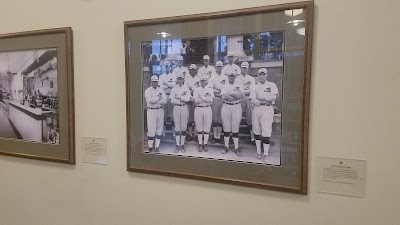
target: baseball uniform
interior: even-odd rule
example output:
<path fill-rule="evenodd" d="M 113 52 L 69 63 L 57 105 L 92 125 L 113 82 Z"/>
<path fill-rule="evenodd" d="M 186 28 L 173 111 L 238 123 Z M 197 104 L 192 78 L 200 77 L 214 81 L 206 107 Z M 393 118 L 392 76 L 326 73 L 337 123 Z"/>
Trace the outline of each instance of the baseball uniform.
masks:
<path fill-rule="evenodd" d="M 227 83 L 228 83 L 228 77 L 225 75 L 216 73 L 211 75 L 211 81 L 213 85 L 214 95 L 215 97 L 212 105 L 213 119 L 213 128 L 214 138 L 216 139 L 220 139 L 221 132 L 222 130 L 222 126 L 221 111 L 223 100 L 222 102 L 221 91 L 222 87 Z"/>
<path fill-rule="evenodd" d="M 204 76 L 208 78 L 210 81 L 210 79 L 212 75 L 212 74 L 216 74 L 216 72 L 215 68 L 209 65 L 210 66 L 204 67 L 206 66 L 201 66 L 203 67 L 199 68 L 197 75 L 200 77 L 203 77 Z"/>
<path fill-rule="evenodd" d="M 189 116 L 189 112 L 187 104 L 190 100 L 191 98 L 191 94 L 189 88 L 185 85 L 184 84 L 181 86 L 177 84 L 171 91 L 170 98 L 171 98 L 171 102 L 174 106 L 173 111 L 173 115 L 175 127 L 176 137 L 175 135 L 176 141 L 176 145 L 179 146 L 184 145 L 186 134 L 187 127 Z M 183 75 L 181 75 L 182 77 L 183 79 Z"/>
<path fill-rule="evenodd" d="M 239 75 L 241 72 L 241 70 L 239 66 L 233 63 L 232 64 L 228 64 L 222 69 L 222 73 L 223 75 L 227 75 L 229 71 L 230 72 L 232 71 L 237 75 Z"/>
<path fill-rule="evenodd" d="M 232 132 L 232 136 L 234 143 L 235 151 L 239 150 L 238 149 L 238 139 L 239 127 L 241 120 L 242 116 L 241 99 L 237 99 L 233 98 L 232 100 L 228 100 L 224 98 L 224 96 L 231 96 L 231 93 L 235 93 L 238 94 L 242 93 L 244 97 L 244 91 L 242 85 L 235 83 L 232 84 L 228 82 L 228 83 L 224 85 L 221 91 L 221 95 L 223 96 L 223 103 L 221 110 L 222 123 L 224 132 L 224 140 L 226 149 L 223 150 L 223 153 L 225 153 L 229 147 L 229 133 Z M 234 72 L 232 71 L 230 76 L 234 75 Z M 235 152 L 239 155 L 240 152 Z"/>
<path fill-rule="evenodd" d="M 255 84 L 255 79 L 251 76 L 247 74 L 244 77 L 242 74 L 237 77 L 236 76 L 235 82 L 243 86 L 245 94 L 245 96 L 242 100 L 242 108 L 245 112 L 245 114 L 246 122 L 248 126 L 252 126 L 252 109 L 251 102 L 249 98 L 250 92 L 251 87 Z"/>
<path fill-rule="evenodd" d="M 167 103 L 164 107 L 164 116 L 165 114 L 164 121 L 166 122 L 168 118 L 172 118 L 172 109 L 173 107 L 170 100 L 169 96 L 172 89 L 176 84 L 176 78 L 175 74 L 171 73 L 167 74 L 165 73 L 159 76 L 159 87 L 162 88 L 167 96 Z"/>
<path fill-rule="evenodd" d="M 175 77 L 179 74 L 183 74 L 185 77 L 185 79 L 189 77 L 190 76 L 188 68 L 187 68 L 183 66 L 179 67 L 178 65 L 177 68 L 176 66 L 172 72 L 175 76 Z"/>
<path fill-rule="evenodd" d="M 212 112 L 211 105 L 213 101 L 214 95 L 213 89 L 208 86 L 203 87 L 201 86 L 194 90 L 193 98 L 196 106 L 194 113 L 194 117 L 195 121 L 196 129 L 198 133 L 199 145 L 203 145 L 203 151 L 204 149 L 204 145 L 207 145 L 210 129 L 211 131 L 212 116 Z M 203 140 L 203 133 L 204 135 L 204 143 Z M 207 79 L 203 77 L 202 79 Z"/>
<path fill-rule="evenodd" d="M 278 90 L 276 84 L 271 82 L 265 81 L 263 85 L 261 82 L 257 84 L 251 89 L 250 98 L 254 106 L 252 113 L 253 127 L 253 131 L 256 136 L 257 157 L 261 157 L 261 140 L 260 135 L 262 136 L 264 151 L 264 156 L 268 156 L 269 146 L 269 139 L 271 136 L 272 130 L 272 126 L 274 115 L 274 109 L 272 103 L 275 101 L 267 101 L 268 98 L 276 99 L 276 97 L 278 94 Z"/>
<path fill-rule="evenodd" d="M 150 87 L 145 90 L 145 98 L 147 105 L 147 125 L 148 131 L 147 135 L 149 138 L 148 143 L 148 147 L 151 149 L 153 146 L 153 141 L 155 137 L 155 147 L 157 150 L 160 144 L 160 139 L 163 131 L 164 117 L 163 105 L 167 104 L 167 98 L 165 94 L 164 90 L 158 87 L 156 88 Z M 156 77 L 157 80 L 157 76 L 152 76 Z"/>

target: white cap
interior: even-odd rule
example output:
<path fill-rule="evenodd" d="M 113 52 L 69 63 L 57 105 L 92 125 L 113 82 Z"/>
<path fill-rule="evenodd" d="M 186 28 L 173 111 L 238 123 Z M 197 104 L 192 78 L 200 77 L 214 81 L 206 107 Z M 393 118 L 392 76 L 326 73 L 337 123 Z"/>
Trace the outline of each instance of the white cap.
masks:
<path fill-rule="evenodd" d="M 218 67 L 222 67 L 223 65 L 222 61 L 218 60 L 220 61 L 217 61 L 215 65 Z"/>
<path fill-rule="evenodd" d="M 189 68 L 190 69 L 197 69 L 197 66 L 195 64 L 191 64 Z"/>
<path fill-rule="evenodd" d="M 265 73 L 263 74 L 267 74 L 267 69 L 266 68 L 262 68 L 258 70 L 258 74 Z"/>
<path fill-rule="evenodd" d="M 151 81 L 158 81 L 158 76 L 154 75 L 151 77 Z"/>
<path fill-rule="evenodd" d="M 234 75 L 236 75 L 235 71 L 231 70 L 232 71 L 227 72 L 227 76 Z"/>
<path fill-rule="evenodd" d="M 204 55 L 203 58 L 203 60 L 210 60 L 210 57 L 208 55 Z"/>
<path fill-rule="evenodd" d="M 183 55 L 182 57 L 181 55 L 177 57 L 178 62 L 179 61 L 183 61 Z"/>
<path fill-rule="evenodd" d="M 249 68 L 249 63 L 245 61 L 246 62 L 243 62 L 241 63 L 241 67 L 248 68 Z"/>
<path fill-rule="evenodd" d="M 206 76 L 200 76 L 199 80 L 200 78 L 200 81 L 204 80 L 208 80 L 208 77 Z"/>
<path fill-rule="evenodd" d="M 166 66 L 170 66 L 172 64 L 168 61 L 164 61 L 164 65 Z"/>
<path fill-rule="evenodd" d="M 181 78 L 184 79 L 185 75 L 182 73 L 181 73 L 177 75 L 177 78 Z"/>
<path fill-rule="evenodd" d="M 233 57 L 235 55 L 231 52 L 230 52 L 226 55 L 229 57 Z"/>

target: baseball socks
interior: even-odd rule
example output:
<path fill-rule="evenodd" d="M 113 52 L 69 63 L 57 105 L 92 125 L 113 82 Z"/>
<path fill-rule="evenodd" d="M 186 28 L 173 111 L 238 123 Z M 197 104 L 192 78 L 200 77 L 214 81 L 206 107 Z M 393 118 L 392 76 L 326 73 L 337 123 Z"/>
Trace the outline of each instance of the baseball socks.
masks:
<path fill-rule="evenodd" d="M 268 155 L 269 151 L 270 143 L 270 138 L 268 137 L 263 137 L 263 141 L 264 155 L 264 160 L 267 160 Z"/>
<path fill-rule="evenodd" d="M 179 146 L 180 144 L 180 132 L 179 131 L 175 131 L 175 135 L 176 145 Z"/>
<path fill-rule="evenodd" d="M 255 138 L 254 133 L 252 129 L 252 126 L 249 126 L 250 131 L 251 141 L 255 141 Z"/>
<path fill-rule="evenodd" d="M 148 147 L 150 152 L 153 147 L 154 139 L 154 138 L 155 137 L 148 137 Z"/>
<path fill-rule="evenodd" d="M 228 132 L 224 132 L 224 143 L 226 148 L 229 148 L 229 141 L 230 137 Z"/>
<path fill-rule="evenodd" d="M 255 140 L 257 152 L 257 159 L 261 159 L 261 139 L 260 135 L 255 135 Z"/>
<path fill-rule="evenodd" d="M 200 132 L 197 134 L 198 138 L 199 145 L 202 145 L 203 143 L 203 134 L 204 133 Z"/>
<path fill-rule="evenodd" d="M 217 139 L 220 139 L 221 138 L 222 128 L 222 124 L 218 124 L 217 129 Z"/>
<path fill-rule="evenodd" d="M 162 138 L 158 135 L 156 135 L 155 138 L 155 147 L 157 152 L 160 145 L 160 140 L 161 142 L 160 138 Z"/>

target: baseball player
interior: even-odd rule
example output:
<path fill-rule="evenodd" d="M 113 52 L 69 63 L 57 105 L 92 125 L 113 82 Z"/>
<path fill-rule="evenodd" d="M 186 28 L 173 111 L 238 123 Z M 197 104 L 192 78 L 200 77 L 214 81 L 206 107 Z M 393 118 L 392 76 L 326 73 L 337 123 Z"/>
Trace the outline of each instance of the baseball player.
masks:
<path fill-rule="evenodd" d="M 204 55 L 203 58 L 203 64 L 205 65 L 198 69 L 198 76 L 201 77 L 208 77 L 206 78 L 210 81 L 211 76 L 216 73 L 216 72 L 215 68 L 209 65 L 209 63 L 210 57 L 208 55 Z M 210 83 L 209 85 L 211 85 Z"/>
<path fill-rule="evenodd" d="M 186 152 L 184 145 L 186 136 L 186 132 L 189 116 L 189 112 L 188 108 L 186 104 L 191 100 L 191 94 L 189 89 L 184 83 L 184 75 L 180 73 L 177 77 L 177 85 L 172 89 L 170 94 L 171 102 L 174 106 L 173 111 L 173 116 L 175 127 L 175 132 L 176 146 L 175 153 L 178 153 L 180 149 L 183 153 Z"/>
<path fill-rule="evenodd" d="M 159 80 L 157 76 L 153 75 L 151 78 L 151 86 L 145 90 L 145 98 L 147 105 L 147 113 L 148 143 L 149 151 L 152 151 L 154 139 L 155 141 L 155 147 L 154 152 L 159 152 L 159 148 L 161 136 L 163 131 L 164 118 L 164 114 L 163 105 L 167 104 L 167 99 L 164 90 L 158 87 Z"/>
<path fill-rule="evenodd" d="M 254 135 L 252 131 L 252 107 L 251 102 L 249 98 L 251 86 L 252 88 L 254 84 L 255 86 L 255 80 L 252 76 L 248 75 L 249 66 L 249 62 L 242 62 L 241 65 L 241 75 L 237 76 L 235 80 L 235 82 L 243 86 L 245 94 L 245 96 L 242 100 L 241 102 L 242 104 L 242 108 L 245 112 L 245 117 L 247 125 L 249 128 L 251 137 L 251 141 L 255 141 Z"/>
<path fill-rule="evenodd" d="M 213 85 L 214 95 L 215 97 L 212 105 L 213 119 L 213 130 L 214 138 L 212 139 L 212 143 L 215 143 L 217 141 L 221 143 L 221 138 L 220 138 L 222 130 L 221 109 L 222 105 L 221 90 L 223 86 L 227 83 L 228 83 L 228 78 L 227 76 L 222 74 L 222 69 L 223 65 L 222 61 L 217 61 L 216 64 L 216 73 L 212 75 L 211 80 Z"/>
<path fill-rule="evenodd" d="M 241 101 L 245 95 L 242 85 L 235 83 L 235 78 L 236 72 L 231 70 L 228 74 L 228 83 L 223 86 L 221 92 L 223 103 L 221 110 L 222 123 L 224 132 L 224 139 L 225 147 L 222 151 L 223 154 L 227 153 L 229 149 L 229 145 L 230 133 L 232 133 L 232 137 L 234 144 L 234 151 L 237 155 L 237 156 L 241 157 L 241 152 L 238 146 L 239 137 L 238 136 L 239 130 L 239 126 L 241 121 L 242 115 Z"/>
<path fill-rule="evenodd" d="M 189 75 L 189 70 L 185 67 L 183 65 L 183 56 L 179 56 L 177 57 L 178 63 L 177 67 L 175 67 L 172 73 L 176 76 L 175 77 L 180 74 L 183 74 L 185 77 L 186 79 Z"/>
<path fill-rule="evenodd" d="M 200 87 L 196 88 L 194 91 L 193 97 L 196 107 L 194 111 L 194 117 L 195 121 L 196 129 L 198 133 L 198 139 L 199 143 L 198 150 L 200 152 L 205 151 L 203 152 L 208 152 L 207 146 L 209 137 L 209 133 L 211 129 L 212 117 L 212 112 L 211 105 L 214 99 L 214 94 L 213 89 L 207 86 L 208 78 L 204 76 L 199 78 L 200 80 Z M 203 139 L 204 136 L 204 141 Z"/>
<path fill-rule="evenodd" d="M 234 54 L 232 53 L 228 53 L 227 56 L 228 60 L 228 64 L 223 68 L 222 73 L 222 74 L 227 75 L 228 72 L 234 71 L 235 75 L 236 74 L 235 76 L 239 75 L 241 72 L 241 71 L 240 67 L 235 64 L 234 63 Z"/>
<path fill-rule="evenodd" d="M 159 87 L 162 88 L 167 96 L 167 103 L 164 107 L 164 129 L 163 136 L 165 136 L 166 125 L 167 123 L 172 121 L 172 111 L 173 107 L 171 101 L 169 97 L 172 89 L 176 84 L 176 78 L 175 74 L 171 73 L 171 65 L 169 61 L 165 61 L 164 63 L 166 71 L 166 72 L 159 76 Z M 171 129 L 174 130 L 174 128 Z M 174 137 L 174 132 L 173 135 Z"/>
<path fill-rule="evenodd" d="M 277 99 L 278 91 L 276 84 L 271 82 L 267 82 L 267 71 L 264 67 L 258 70 L 259 83 L 254 86 L 251 90 L 250 96 L 251 102 L 255 105 L 252 114 L 253 126 L 253 130 L 255 135 L 255 139 L 257 152 L 257 159 L 261 159 L 261 142 L 263 143 L 264 155 L 264 160 L 267 164 L 268 160 L 268 155 L 270 139 L 272 131 L 272 126 L 274 115 L 274 110 L 273 105 L 276 99 Z"/>
<path fill-rule="evenodd" d="M 197 72 L 197 67 L 195 64 L 191 64 L 189 68 L 189 77 L 185 78 L 185 84 L 189 89 L 191 93 L 192 97 L 193 96 L 194 90 L 200 86 L 200 80 L 198 79 Z M 195 124 L 194 121 L 194 115 L 195 105 L 193 101 L 193 99 L 192 98 L 188 104 L 189 112 L 188 135 L 188 141 L 192 139 L 197 135 L 195 130 L 195 133 L 193 133 Z"/>

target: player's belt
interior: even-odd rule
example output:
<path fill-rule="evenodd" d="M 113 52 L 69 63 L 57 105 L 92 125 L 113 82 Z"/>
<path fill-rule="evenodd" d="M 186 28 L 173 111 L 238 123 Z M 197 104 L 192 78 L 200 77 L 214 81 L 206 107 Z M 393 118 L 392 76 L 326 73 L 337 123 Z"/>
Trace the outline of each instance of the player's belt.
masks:
<path fill-rule="evenodd" d="M 166 93 L 166 95 L 170 95 L 170 93 Z"/>
<path fill-rule="evenodd" d="M 148 107 L 148 109 L 162 109 L 162 107 L 158 107 L 152 108 L 154 107 Z"/>
<path fill-rule="evenodd" d="M 210 107 L 210 105 L 204 106 L 198 106 L 200 105 L 196 106 L 197 107 L 203 108 L 208 107 Z"/>
<path fill-rule="evenodd" d="M 260 106 L 272 106 L 269 104 L 260 104 Z"/>
<path fill-rule="evenodd" d="M 236 105 L 241 103 L 239 102 L 235 103 L 223 102 L 224 104 L 231 105 Z"/>
<path fill-rule="evenodd" d="M 176 106 L 185 106 L 187 104 L 176 104 Z"/>
<path fill-rule="evenodd" d="M 215 97 L 221 97 L 221 95 L 219 94 L 215 94 Z"/>

